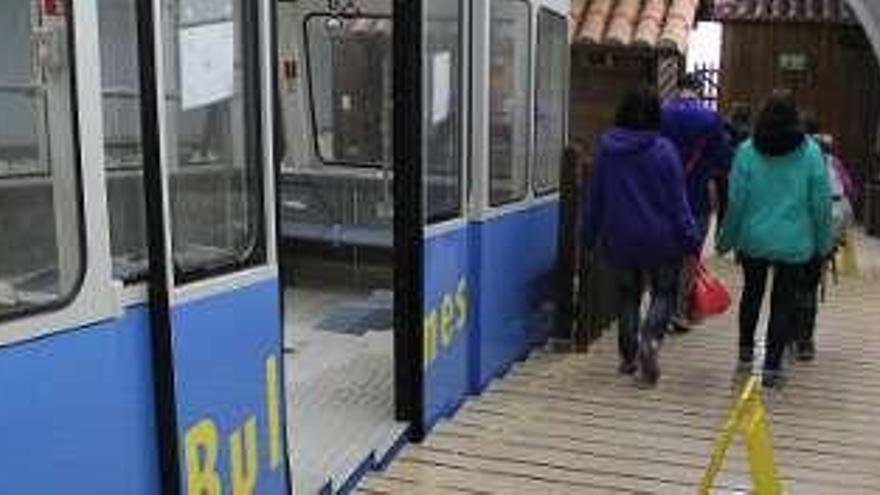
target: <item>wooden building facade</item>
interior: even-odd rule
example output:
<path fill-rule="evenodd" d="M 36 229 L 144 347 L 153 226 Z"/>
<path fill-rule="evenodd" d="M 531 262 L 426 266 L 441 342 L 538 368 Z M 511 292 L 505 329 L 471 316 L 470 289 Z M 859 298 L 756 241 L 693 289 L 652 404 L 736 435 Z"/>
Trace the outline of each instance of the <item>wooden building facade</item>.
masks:
<path fill-rule="evenodd" d="M 787 89 L 793 91 L 801 108 L 814 115 L 823 132 L 834 136 L 843 155 L 856 175 L 863 180 L 877 180 L 879 171 L 875 160 L 880 112 L 880 70 L 868 39 L 844 0 L 716 0 L 715 16 L 723 25 L 723 38 L 720 83 L 720 107 L 724 112 L 736 104 L 746 104 L 757 114 L 764 98 L 774 89 Z"/>
<path fill-rule="evenodd" d="M 612 125 L 616 107 L 625 92 L 635 87 L 644 86 L 653 87 L 663 97 L 674 91 L 678 79 L 686 70 L 686 52 L 689 35 L 702 3 L 698 0 L 575 0 L 572 5 L 572 37 L 570 107 L 570 136 L 573 142 L 580 143 L 589 154 L 594 141 L 601 131 Z"/>

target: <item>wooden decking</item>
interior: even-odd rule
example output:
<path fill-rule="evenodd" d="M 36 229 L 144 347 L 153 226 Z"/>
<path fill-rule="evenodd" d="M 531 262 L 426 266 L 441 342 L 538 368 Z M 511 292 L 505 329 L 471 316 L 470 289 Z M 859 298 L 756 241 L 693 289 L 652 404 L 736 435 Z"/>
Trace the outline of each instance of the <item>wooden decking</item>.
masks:
<path fill-rule="evenodd" d="M 617 375 L 616 337 L 611 331 L 586 355 L 539 351 L 494 385 L 482 396 L 467 403 L 454 418 L 438 426 L 423 444 L 408 446 L 385 472 L 374 474 L 361 484 L 359 491 L 370 494 L 485 493 L 528 494 L 649 493 L 694 494 L 734 392 L 735 312 L 712 321 L 692 334 L 668 339 L 660 355 L 664 376 L 657 390 L 639 390 L 630 378 Z M 789 363 L 789 384 L 780 392 L 767 396 L 776 456 L 787 494 L 833 494 L 880 493 L 880 421 L 876 414 L 880 406 L 880 281 L 868 275 L 858 278 L 845 278 L 829 291 L 829 300 L 822 306 L 818 334 L 819 358 L 812 364 Z M 734 444 L 718 486 L 717 493 L 748 493 L 750 485 L 743 444 Z M 719 262 L 716 268 L 737 292 L 738 278 L 730 263 Z"/>

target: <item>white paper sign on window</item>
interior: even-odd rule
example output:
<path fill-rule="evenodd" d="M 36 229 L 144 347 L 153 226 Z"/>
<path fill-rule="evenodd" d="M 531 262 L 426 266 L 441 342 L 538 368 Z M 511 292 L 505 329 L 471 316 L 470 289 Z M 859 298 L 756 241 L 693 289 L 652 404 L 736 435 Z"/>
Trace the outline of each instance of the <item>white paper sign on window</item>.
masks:
<path fill-rule="evenodd" d="M 432 81 L 433 92 L 432 99 L 432 124 L 440 123 L 444 121 L 448 118 L 450 111 L 452 66 L 451 52 L 441 52 L 433 56 L 432 65 L 432 72 L 433 76 Z"/>
<path fill-rule="evenodd" d="M 215 23 L 232 18 L 234 14 L 233 0 L 179 0 L 179 7 L 180 17 L 179 22 L 183 25 L 187 25 Z"/>
<path fill-rule="evenodd" d="M 181 103 L 184 111 L 201 107 L 230 98 L 234 93 L 234 26 L 231 21 L 187 28 L 180 30 Z"/>

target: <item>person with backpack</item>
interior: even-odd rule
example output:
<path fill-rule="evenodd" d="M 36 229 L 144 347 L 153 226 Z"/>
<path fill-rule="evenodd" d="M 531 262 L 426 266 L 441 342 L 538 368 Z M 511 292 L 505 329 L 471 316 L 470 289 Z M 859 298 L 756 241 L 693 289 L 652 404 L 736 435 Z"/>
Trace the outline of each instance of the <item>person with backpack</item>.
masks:
<path fill-rule="evenodd" d="M 677 94 L 665 102 L 662 113 L 662 134 L 674 144 L 682 161 L 688 202 L 702 241 L 708 235 L 713 207 L 710 200 L 710 183 L 726 181 L 730 167 L 731 151 L 723 117 L 705 105 L 698 96 L 703 84 L 697 75 L 689 74 L 680 81 Z M 673 332 L 686 333 L 696 322 L 690 321 L 689 294 L 691 289 L 693 272 L 684 266 L 681 270 L 677 313 L 671 321 Z M 715 190 L 725 190 L 723 184 Z"/>
<path fill-rule="evenodd" d="M 854 196 L 854 190 L 851 179 L 845 166 L 836 153 L 834 139 L 831 135 L 825 134 L 814 135 L 814 140 L 818 143 L 823 153 L 831 187 L 832 209 L 832 234 L 836 245 L 840 245 L 843 240 L 846 230 L 853 224 L 855 217 L 853 206 Z"/>
<path fill-rule="evenodd" d="M 828 256 L 833 247 L 831 189 L 825 159 L 819 145 L 805 134 L 795 101 L 789 92 L 774 92 L 765 104 L 756 122 L 753 137 L 737 150 L 730 182 L 728 213 L 718 235 L 717 250 L 722 254 L 734 249 L 739 253 L 744 276 L 744 281 L 739 318 L 739 371 L 751 371 L 754 358 L 755 332 L 761 311 L 769 270 L 774 270 L 771 309 L 762 381 L 767 388 L 781 385 L 783 358 L 786 348 L 798 329 L 799 296 L 805 292 L 810 261 Z"/>
<path fill-rule="evenodd" d="M 799 361 L 812 361 L 815 357 L 816 349 L 814 337 L 818 310 L 819 289 L 824 271 L 828 261 L 827 257 L 817 256 L 806 265 L 804 277 L 803 290 L 800 292 L 798 318 L 793 344 L 796 357 Z M 832 136 L 823 134 L 815 134 L 814 139 L 821 147 L 830 183 L 830 195 L 832 203 L 831 226 L 833 244 L 836 248 L 843 243 L 846 230 L 855 220 L 851 200 L 848 194 L 847 183 L 848 179 L 841 161 L 834 154 L 834 141 Z"/>
<path fill-rule="evenodd" d="M 600 252 L 617 272 L 619 303 L 619 349 L 621 360 L 619 371 L 624 374 L 633 374 L 640 369 L 642 382 L 648 386 L 656 384 L 660 376 L 658 361 L 659 348 L 675 307 L 679 273 L 684 260 L 698 256 L 702 242 L 687 201 L 683 170 L 676 147 L 660 134 L 661 106 L 655 93 L 647 88 L 629 92 L 618 107 L 615 127 L 602 135 L 596 148 L 593 171 L 584 203 L 582 228 L 584 246 L 588 252 L 598 247 Z M 642 322 L 641 303 L 645 284 L 649 287 L 651 295 L 650 309 Z"/>

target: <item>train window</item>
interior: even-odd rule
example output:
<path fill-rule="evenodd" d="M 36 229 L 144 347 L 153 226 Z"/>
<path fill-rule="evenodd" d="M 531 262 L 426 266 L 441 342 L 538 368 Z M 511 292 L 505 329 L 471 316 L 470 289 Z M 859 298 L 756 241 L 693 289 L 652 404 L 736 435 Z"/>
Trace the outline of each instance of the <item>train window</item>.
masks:
<path fill-rule="evenodd" d="M 52 306 L 58 306 L 71 299 L 79 286 L 85 271 L 77 146 L 75 142 L 75 101 L 72 90 L 72 51 L 69 20 L 65 13 L 44 9 L 44 3 L 31 0 L 0 0 L 0 115 L 4 116 L 0 122 L 0 320 Z"/>
<path fill-rule="evenodd" d="M 566 18 L 543 8 L 538 14 L 537 35 L 535 106 L 535 155 L 533 179 L 536 192 L 542 194 L 558 190 L 560 169 L 565 142 L 566 80 L 568 45 L 568 23 Z"/>
<path fill-rule="evenodd" d="M 166 133 L 175 280 L 183 283 L 262 261 L 264 254 L 264 213 L 261 178 L 262 160 L 260 119 L 258 3 L 246 0 L 163 0 L 166 24 L 164 46 L 166 65 L 167 116 Z"/>
<path fill-rule="evenodd" d="M 355 17 L 335 17 L 321 14 L 307 17 L 305 26 L 312 113 L 315 144 L 319 158 L 325 163 L 379 166 L 390 163 L 392 151 L 392 121 L 391 20 L 387 18 L 363 16 Z"/>
<path fill-rule="evenodd" d="M 143 166 L 140 118 L 140 102 L 136 4 L 135 0 L 98 0 L 99 37 L 101 57 L 102 98 L 109 221 L 114 278 L 132 282 L 143 276 L 147 269 L 145 206 L 143 183 Z"/>
<path fill-rule="evenodd" d="M 424 176 L 425 213 L 429 223 L 446 220 L 458 216 L 461 210 L 461 176 L 462 172 L 461 151 L 461 76 L 462 56 L 461 5 L 458 0 L 426 2 L 425 56 L 424 99 L 424 141 L 426 166 Z"/>
<path fill-rule="evenodd" d="M 529 29 L 530 9 L 528 2 L 520 0 L 491 0 L 490 46 L 490 142 L 489 146 L 490 160 L 490 201 L 493 206 L 505 204 L 523 198 L 528 191 L 527 172 L 529 159 L 530 137 L 529 125 L 530 117 L 529 103 L 530 83 L 530 33 Z"/>

